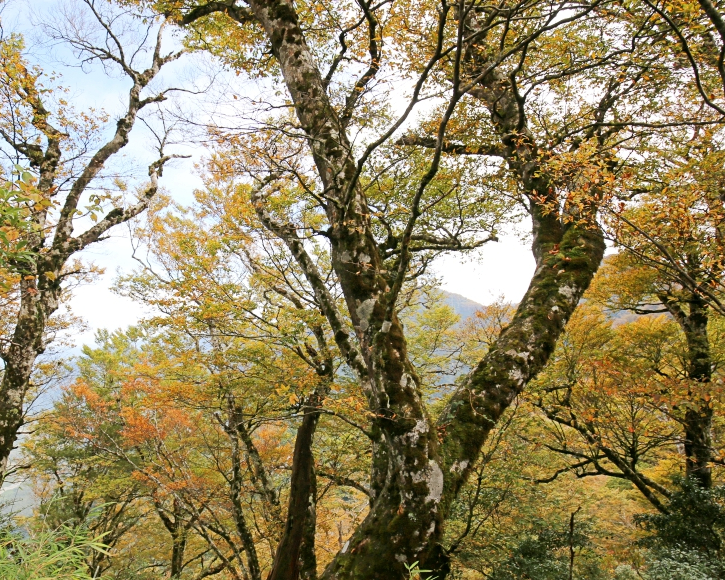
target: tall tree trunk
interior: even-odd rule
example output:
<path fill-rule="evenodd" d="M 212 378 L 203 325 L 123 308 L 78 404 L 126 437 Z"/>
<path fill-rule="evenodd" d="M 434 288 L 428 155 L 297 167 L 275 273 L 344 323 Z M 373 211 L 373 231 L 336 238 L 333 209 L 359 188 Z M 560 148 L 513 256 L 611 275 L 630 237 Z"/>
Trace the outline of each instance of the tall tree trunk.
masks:
<path fill-rule="evenodd" d="M 713 412 L 711 403 L 708 399 L 709 384 L 712 377 L 712 362 L 708 331 L 709 310 L 705 301 L 692 292 L 688 297 L 686 312 L 681 306 L 680 302 L 667 294 L 657 296 L 679 325 L 685 336 L 687 349 L 686 356 L 686 373 L 689 380 L 696 385 L 696 389 L 689 388 L 687 406 L 682 421 L 684 433 L 684 449 L 686 464 L 686 476 L 692 479 L 703 488 L 710 488 L 712 484 L 711 462 L 712 458 L 712 424 Z"/>
<path fill-rule="evenodd" d="M 293 457 L 289 501 L 284 531 L 277 548 L 272 568 L 267 580 L 299 580 L 302 571 L 300 566 L 305 565 L 305 577 L 309 578 L 311 573 L 316 575 L 316 563 L 314 559 L 314 530 L 316 499 L 316 483 L 312 448 L 313 438 L 319 418 L 319 413 L 312 407 L 307 409 L 297 432 Z M 309 544 L 310 524 L 312 524 L 312 545 Z M 301 551 L 306 538 L 304 559 Z"/>
<path fill-rule="evenodd" d="M 58 309 L 60 289 L 58 283 L 45 280 L 38 283 L 36 278 L 28 276 L 20 281 L 20 306 L 12 341 L 3 358 L 5 366 L 0 387 L 0 466 L 0 487 L 8 472 L 8 461 L 17 440 L 19 430 L 23 424 L 24 404 L 36 358 L 44 351 L 44 333 L 48 317 Z"/>
<path fill-rule="evenodd" d="M 23 423 L 24 404 L 35 360 L 44 350 L 45 332 L 48 319 L 58 308 L 61 295 L 62 272 L 67 261 L 75 253 L 104 238 L 109 229 L 138 215 L 146 209 L 158 189 L 158 179 L 166 162 L 172 158 L 159 151 L 159 158 L 148 167 L 150 182 L 133 205 L 125 207 L 113 207 L 90 227 L 74 236 L 79 203 L 110 158 L 126 146 L 140 111 L 145 107 L 165 100 L 168 89 L 143 98 L 142 91 L 154 80 L 165 65 L 179 58 L 184 51 L 161 55 L 162 24 L 159 28 L 149 68 L 142 71 L 135 70 L 122 53 L 114 59 L 133 84 L 129 90 L 126 112 L 117 120 L 115 132 L 81 163 L 68 159 L 74 168 L 69 177 L 67 167 L 58 174 L 64 149 L 63 141 L 70 136 L 65 133 L 74 123 L 65 124 L 61 132 L 49 122 L 55 115 L 44 106 L 44 91 L 35 85 L 35 80 L 27 76 L 21 84 L 23 89 L 13 95 L 32 111 L 31 117 L 11 120 L 11 124 L 20 122 L 12 131 L 3 131 L 1 136 L 31 168 L 39 173 L 37 191 L 47 200 L 51 200 L 67 187 L 65 199 L 55 211 L 52 204 L 39 204 L 30 210 L 30 220 L 36 228 L 27 236 L 28 248 L 35 257 L 35 264 L 28 266 L 19 283 L 20 303 L 13 333 L 9 346 L 2 345 L 5 366 L 0 387 L 0 486 L 7 474 L 9 457 L 17 440 L 17 433 Z M 25 139 L 25 129 L 17 130 L 28 123 L 43 137 L 31 145 Z M 93 18 L 113 39 L 112 24 L 93 10 Z M 95 47 L 89 38 L 78 39 L 90 52 L 107 50 Z M 83 130 L 75 135 L 82 140 L 88 137 Z M 53 216 L 54 226 L 48 223 L 49 211 Z"/>
<path fill-rule="evenodd" d="M 184 558 L 187 540 L 186 530 L 182 526 L 172 537 L 172 550 L 170 574 L 170 578 L 180 578 L 184 565 Z"/>
<path fill-rule="evenodd" d="M 251 580 L 262 580 L 261 568 L 254 539 L 246 520 L 242 503 L 243 476 L 241 447 L 236 423 L 240 420 L 237 415 L 234 405 L 234 399 L 229 397 L 229 423 L 223 425 L 230 440 L 231 448 L 232 475 L 229 482 L 230 486 L 230 496 L 234 521 L 237 532 L 247 557 L 247 566 Z"/>
<path fill-rule="evenodd" d="M 293 226 L 276 223 L 261 200 L 257 200 L 258 214 L 267 227 L 286 243 L 302 268 L 331 324 L 339 347 L 360 378 L 371 409 L 375 414 L 388 462 L 385 484 L 367 522 L 376 521 L 377 514 L 383 514 L 384 533 L 372 525 L 365 526 L 358 545 L 352 539 L 340 560 L 327 573 L 344 560 L 368 570 L 368 561 L 375 559 L 372 567 L 389 576 L 392 567 L 400 575 L 405 573 L 404 562 L 415 560 L 420 548 L 441 532 L 441 520 L 437 505 L 441 497 L 443 482 L 436 432 L 424 406 L 417 376 L 409 360 L 402 327 L 396 315 L 387 320 L 389 280 L 383 272 L 378 246 L 372 234 L 369 209 L 361 188 L 353 182 L 356 169 L 347 135 L 328 99 L 325 86 L 299 26 L 293 4 L 288 0 L 278 0 L 273 2 L 250 1 L 250 8 L 267 33 L 293 99 L 298 117 L 309 138 L 310 147 L 329 201 L 326 207 L 331 228 L 332 262 L 340 283 L 360 346 L 359 353 L 351 346 L 343 325 L 337 322 L 334 303 L 328 299 L 324 285 Z M 377 553 L 369 560 L 363 555 L 369 548 Z M 372 543 L 369 534 L 377 538 Z"/>
<path fill-rule="evenodd" d="M 408 565 L 418 561 L 445 571 L 446 556 L 439 545 L 444 521 L 496 421 L 548 359 L 559 336 L 598 267 L 604 251 L 603 237 L 595 221 L 595 200 L 577 214 L 561 215 L 556 190 L 541 162 L 541 154 L 522 120 L 519 100 L 508 77 L 492 74 L 482 80 L 478 96 L 488 109 L 505 150 L 503 154 L 531 202 L 536 272 L 513 321 L 448 405 L 437 426 L 428 415 L 414 367 L 409 360 L 403 328 L 394 311 L 393 280 L 383 263 L 370 220 L 371 214 L 363 191 L 355 181 L 357 172 L 345 126 L 330 103 L 322 77 L 303 35 L 292 0 L 249 0 L 250 15 L 264 29 L 308 140 L 326 199 L 333 269 L 338 277 L 360 348 L 353 346 L 322 278 L 294 225 L 280 222 L 264 201 L 264 181 L 251 197 L 262 224 L 286 244 L 314 291 L 318 304 L 330 323 L 340 351 L 359 378 L 375 420 L 373 430 L 378 435 L 373 459 L 372 504 L 368 515 L 324 572 L 323 579 L 406 578 Z M 301 519 L 288 521 L 289 538 L 283 546 L 296 556 L 294 562 L 278 549 L 274 578 L 295 579 Z M 298 487 L 290 496 L 290 515 L 302 514 L 309 504 L 301 490 L 308 490 L 309 472 L 298 471 Z M 248 22 L 248 16 L 228 11 L 229 16 Z"/>
<path fill-rule="evenodd" d="M 315 367 L 321 383 L 308 397 L 303 408 L 303 418 L 297 431 L 292 466 L 289 501 L 284 530 L 275 554 L 268 580 L 317 580 L 317 563 L 315 549 L 317 489 L 313 450 L 314 437 L 319 421 L 321 409 L 332 385 L 333 373 L 333 360 L 325 340 L 322 327 L 313 327 L 323 358 L 316 357 Z"/>
<path fill-rule="evenodd" d="M 688 352 L 688 378 L 700 387 L 697 393 L 689 392 L 694 405 L 687 408 L 684 419 L 686 468 L 686 474 L 704 488 L 710 488 L 712 484 L 711 462 L 712 458 L 712 426 L 713 410 L 710 401 L 706 400 L 706 392 L 712 376 L 712 365 L 708 332 L 708 308 L 699 297 L 693 296 L 690 301 L 685 330 Z"/>

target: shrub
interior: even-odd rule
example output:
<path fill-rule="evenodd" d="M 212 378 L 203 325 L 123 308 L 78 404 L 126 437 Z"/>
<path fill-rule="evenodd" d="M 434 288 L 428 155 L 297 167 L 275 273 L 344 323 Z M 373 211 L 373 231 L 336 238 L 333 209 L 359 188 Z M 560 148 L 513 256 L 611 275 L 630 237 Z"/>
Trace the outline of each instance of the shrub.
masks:
<path fill-rule="evenodd" d="M 4 580 L 91 580 L 86 563 L 86 555 L 92 551 L 104 551 L 105 547 L 99 538 L 90 538 L 86 530 L 64 526 L 53 529 L 46 529 L 26 534 L 3 532 L 0 536 L 0 577 Z"/>

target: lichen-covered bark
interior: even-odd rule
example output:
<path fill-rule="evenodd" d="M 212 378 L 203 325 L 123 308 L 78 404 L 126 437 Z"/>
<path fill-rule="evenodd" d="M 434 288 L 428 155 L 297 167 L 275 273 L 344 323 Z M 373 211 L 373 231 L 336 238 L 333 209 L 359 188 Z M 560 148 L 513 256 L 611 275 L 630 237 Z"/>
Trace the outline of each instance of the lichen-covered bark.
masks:
<path fill-rule="evenodd" d="M 23 423 L 24 402 L 35 360 L 44 350 L 43 337 L 47 320 L 59 307 L 60 289 L 57 279 L 60 272 L 59 261 L 51 254 L 25 266 L 25 273 L 19 284 L 19 305 L 14 331 L 9 346 L 2 350 L 4 370 L 0 386 L 0 488 L 8 472 L 8 460 L 17 440 L 17 434 Z M 47 138 L 45 150 L 39 147 L 20 147 L 27 156 L 31 167 L 38 171 L 38 190 L 47 194 L 53 187 L 61 157 L 62 134 L 48 123 L 49 114 L 40 97 L 34 90 L 34 85 L 30 85 L 28 89 L 36 127 L 43 131 Z M 27 241 L 30 250 L 38 255 L 44 243 L 42 233 L 46 226 L 47 209 L 42 208 L 31 217 L 37 230 L 31 232 Z M 52 280 L 46 275 L 39 279 L 38 274 L 50 272 Z"/>
<path fill-rule="evenodd" d="M 26 394 L 36 358 L 44 349 L 44 332 L 48 317 L 58 308 L 60 292 L 59 284 L 45 280 L 40 280 L 40 288 L 36 277 L 29 275 L 20 282 L 20 304 L 12 340 L 8 349 L 3 355 L 5 367 L 0 387 L 0 486 L 8 470 L 8 460 L 17 440 L 17 434 L 23 423 L 23 413 Z"/>
<path fill-rule="evenodd" d="M 492 124 L 501 141 L 501 153 L 529 200 L 533 234 L 532 249 L 536 262 L 536 270 L 527 290 L 511 322 L 502 332 L 487 354 L 453 396 L 439 417 L 437 426 L 443 435 L 442 448 L 445 484 L 441 510 L 447 514 L 480 453 L 481 447 L 502 414 L 548 361 L 558 339 L 601 263 L 605 247 L 602 233 L 596 222 L 597 198 L 593 195 L 583 211 L 574 216 L 560 211 L 556 188 L 542 161 L 548 153 L 541 150 L 527 126 L 521 99 L 517 97 L 510 77 L 495 68 L 482 77 L 471 93 L 490 112 Z M 478 45 L 472 45 L 467 54 L 466 65 L 471 75 L 488 70 L 489 61 Z M 446 557 L 440 555 L 430 561 L 430 567 L 445 566 Z M 475 33 L 477 25 L 474 16 L 467 24 L 467 33 Z"/>
<path fill-rule="evenodd" d="M 531 283 L 512 320 L 484 358 L 453 397 L 439 418 L 438 427 L 444 432 L 443 449 L 446 480 L 446 507 L 466 479 L 480 451 L 481 446 L 501 415 L 530 380 L 541 370 L 553 351 L 557 340 L 596 271 L 603 255 L 604 245 L 600 230 L 571 226 L 564 230 L 555 252 L 551 243 L 544 247 Z"/>
<path fill-rule="evenodd" d="M 241 22 L 248 23 L 251 17 L 265 31 L 291 96 L 299 122 L 306 135 L 323 188 L 332 252 L 332 265 L 342 289 L 356 334 L 356 346 L 350 339 L 321 276 L 294 225 L 280 222 L 265 202 L 264 181 L 253 194 L 252 201 L 263 224 L 286 244 L 314 291 L 320 307 L 330 323 L 339 348 L 359 378 L 376 418 L 370 512 L 324 572 L 323 579 L 406 578 L 406 565 L 419 561 L 445 575 L 446 555 L 439 544 L 446 515 L 493 425 L 524 386 L 544 366 L 561 332 L 602 259 L 604 244 L 595 220 L 596 202 L 589 204 L 587 215 L 561 216 L 554 187 L 541 162 L 542 155 L 521 117 L 520 105 L 507 78 L 494 68 L 475 88 L 475 95 L 489 111 L 502 145 L 496 152 L 504 157 L 531 201 L 533 249 L 538 269 L 512 323 L 450 402 L 437 427 L 433 424 L 423 403 L 417 376 L 408 358 L 403 328 L 388 303 L 390 290 L 378 247 L 371 232 L 370 213 L 363 191 L 354 182 L 356 169 L 345 127 L 329 102 L 324 83 L 300 27 L 292 0 L 251 0 Z M 469 49 L 471 73 L 487 65 L 484 58 Z M 298 497 L 299 506 L 305 505 L 305 497 Z"/>
<path fill-rule="evenodd" d="M 251 11 L 268 35 L 294 103 L 298 118 L 309 139 L 311 150 L 329 202 L 326 208 L 331 228 L 332 263 L 341 285 L 356 332 L 364 363 L 364 369 L 358 369 L 372 409 L 380 418 L 377 424 L 388 460 L 385 484 L 368 517 L 325 573 L 325 577 L 372 577 L 376 574 L 390 574 L 391 567 L 402 576 L 405 562 L 412 563 L 429 540 L 441 532 L 437 507 L 442 489 L 442 474 L 437 451 L 437 437 L 422 402 L 417 377 L 408 359 L 402 326 L 394 315 L 391 320 L 385 320 L 387 283 L 383 275 L 379 250 L 371 232 L 367 203 L 361 190 L 352 183 L 356 168 L 350 152 L 350 144 L 337 114 L 330 105 L 322 78 L 306 43 L 291 1 L 279 0 L 274 2 L 250 2 Z M 300 263 L 303 249 L 292 231 L 275 230 L 284 239 Z M 306 273 L 311 269 L 301 264 Z"/>

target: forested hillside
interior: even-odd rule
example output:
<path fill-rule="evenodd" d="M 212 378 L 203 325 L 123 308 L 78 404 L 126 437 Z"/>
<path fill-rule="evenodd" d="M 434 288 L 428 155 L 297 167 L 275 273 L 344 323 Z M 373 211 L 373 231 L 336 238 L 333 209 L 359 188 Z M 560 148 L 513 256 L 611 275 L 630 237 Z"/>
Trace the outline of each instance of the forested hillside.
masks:
<path fill-rule="evenodd" d="M 704 580 L 725 578 L 725 278 L 725 0 L 297 0 L 14 0 L 0 15 L 0 428 L 0 579 L 444 580 Z M 87 324 L 103 329 L 102 316 L 88 322 L 73 293 L 104 278 L 93 258 L 122 237 L 132 266 L 117 270 L 112 291 L 145 314 L 124 328 L 97 331 L 94 343 L 71 350 Z M 503 270 L 488 268 L 480 250 L 514 234 L 530 247 L 535 261 L 525 294 L 480 305 L 464 298 L 492 278 L 519 276 L 529 268 L 512 258 Z M 442 258 L 482 261 L 456 294 L 436 272 Z M 17 488 L 25 500 L 13 508 Z"/>

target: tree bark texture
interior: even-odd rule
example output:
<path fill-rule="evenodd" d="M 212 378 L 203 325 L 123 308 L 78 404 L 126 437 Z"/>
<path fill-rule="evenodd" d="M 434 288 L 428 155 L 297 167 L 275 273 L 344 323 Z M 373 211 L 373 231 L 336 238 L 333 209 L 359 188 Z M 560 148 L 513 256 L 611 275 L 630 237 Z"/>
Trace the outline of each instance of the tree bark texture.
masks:
<path fill-rule="evenodd" d="M 297 580 L 301 576 L 303 565 L 306 578 L 314 577 L 316 570 L 316 562 L 314 558 L 314 534 L 309 537 L 310 523 L 314 531 L 316 484 L 312 448 L 313 438 L 319 418 L 319 413 L 311 409 L 305 415 L 297 432 L 293 456 L 288 509 L 283 534 L 278 546 L 268 580 Z M 302 556 L 303 540 L 304 542 L 304 560 Z"/>
<path fill-rule="evenodd" d="M 332 262 L 339 279 L 359 342 L 362 359 L 346 345 L 347 337 L 340 328 L 334 337 L 361 379 L 372 410 L 380 417 L 378 423 L 389 457 L 385 485 L 367 519 L 326 573 L 333 576 L 359 573 L 342 570 L 350 565 L 366 574 L 389 574 L 391 565 L 403 574 L 405 562 L 414 562 L 422 547 L 439 535 L 441 519 L 437 505 L 441 498 L 443 479 L 435 430 L 423 404 L 416 374 L 408 359 L 402 327 L 396 317 L 385 320 L 387 281 L 382 274 L 379 250 L 371 232 L 367 203 L 361 189 L 350 182 L 356 171 L 348 139 L 334 110 L 329 102 L 324 84 L 300 28 L 291 2 L 250 2 L 252 13 L 265 29 L 293 100 L 299 120 L 308 136 L 314 159 L 328 198 L 327 211 L 331 227 Z M 293 229 L 275 225 L 262 206 L 262 221 L 287 243 L 307 275 L 312 268 L 304 262 L 304 250 Z M 311 280 L 312 287 L 321 292 L 318 284 Z M 385 529 L 384 538 L 378 531 Z"/>
<path fill-rule="evenodd" d="M 559 209 L 559 200 L 541 162 L 542 155 L 524 123 L 511 83 L 493 70 L 476 86 L 476 96 L 489 111 L 503 146 L 502 153 L 530 201 L 536 271 L 513 320 L 446 407 L 436 425 L 424 406 L 418 376 L 409 360 L 403 328 L 389 303 L 394 300 L 370 222 L 370 213 L 364 193 L 355 181 L 357 172 L 345 126 L 330 103 L 322 77 L 304 37 L 291 0 L 249 0 L 250 14 L 267 35 L 291 96 L 301 127 L 305 132 L 325 192 L 333 268 L 337 276 L 356 332 L 356 344 L 348 335 L 320 274 L 293 225 L 282 222 L 268 210 L 261 185 L 252 198 L 261 222 L 287 245 L 309 282 L 333 330 L 338 347 L 360 381 L 376 418 L 372 431 L 380 436 L 374 445 L 371 509 L 366 517 L 321 576 L 326 580 L 351 579 L 406 578 L 406 566 L 418 562 L 444 576 L 448 558 L 440 544 L 445 518 L 496 422 L 524 387 L 540 371 L 601 262 L 605 243 L 595 220 L 596 204 L 592 204 L 589 214 L 570 220 Z M 302 470 L 290 501 L 290 516 L 307 509 L 308 473 Z M 291 580 L 296 577 L 295 561 L 286 563 L 287 573 L 273 576 Z M 287 522 L 288 530 L 301 524 L 300 520 Z"/>
<path fill-rule="evenodd" d="M 184 520 L 181 516 L 181 502 L 176 498 L 173 499 L 173 518 L 167 514 L 160 503 L 155 500 L 156 510 L 164 526 L 171 536 L 172 542 L 172 546 L 170 568 L 170 579 L 180 578 L 184 568 L 184 559 L 188 536 L 188 531 L 191 524 L 188 520 Z"/>
<path fill-rule="evenodd" d="M 25 398 L 36 358 L 44 351 L 44 332 L 48 318 L 58 308 L 60 293 L 59 284 L 46 279 L 40 281 L 40 289 L 37 279 L 29 277 L 20 281 L 20 306 L 11 344 L 3 356 L 5 367 L 0 386 L 0 486 L 8 471 L 8 460 L 17 440 L 17 434 L 23 424 Z"/>

